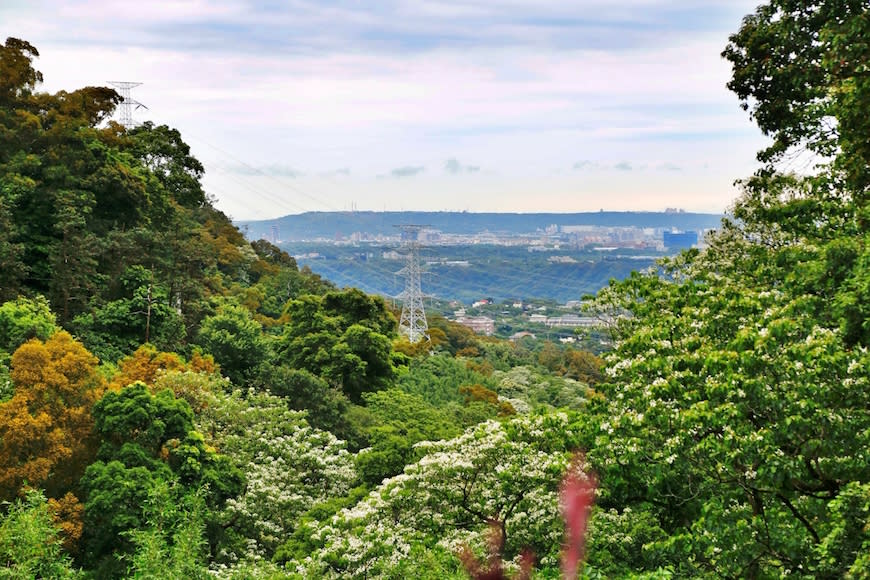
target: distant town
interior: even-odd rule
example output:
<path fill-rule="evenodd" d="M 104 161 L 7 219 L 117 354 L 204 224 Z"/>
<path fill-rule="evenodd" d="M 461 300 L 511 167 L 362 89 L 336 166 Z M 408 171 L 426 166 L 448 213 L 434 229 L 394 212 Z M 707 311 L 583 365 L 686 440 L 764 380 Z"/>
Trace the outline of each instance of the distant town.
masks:
<path fill-rule="evenodd" d="M 627 244 L 665 244 L 664 232 L 694 232 L 699 234 L 706 230 L 719 227 L 722 215 L 685 212 L 678 208 L 669 208 L 661 212 L 638 212 L 532 213 L 402 212 L 309 212 L 285 216 L 271 220 L 237 222 L 250 239 L 266 238 L 275 243 L 294 242 L 388 242 L 399 241 L 401 235 L 398 227 L 405 224 L 420 224 L 424 242 L 465 244 L 474 243 L 509 244 L 529 244 L 536 239 L 545 244 L 554 241 L 579 243 L 620 245 Z"/>
<path fill-rule="evenodd" d="M 534 336 L 570 342 L 577 338 L 577 328 L 592 332 L 601 322 L 581 311 L 582 296 L 595 293 L 610 281 L 653 266 L 656 260 L 688 248 L 703 246 L 706 233 L 719 225 L 722 216 L 688 213 L 673 207 L 664 212 L 599 212 L 583 214 L 508 214 L 344 212 L 294 215 L 276 220 L 244 224 L 248 236 L 268 240 L 291 254 L 301 267 L 307 267 L 340 287 L 354 286 L 398 303 L 403 290 L 401 275 L 411 244 L 419 251 L 422 293 L 426 296 L 427 310 L 469 327 L 477 333 L 516 340 Z M 420 224 L 409 228 L 398 224 Z"/>
<path fill-rule="evenodd" d="M 697 247 L 703 240 L 704 231 L 681 231 L 674 228 L 625 226 L 613 227 L 590 225 L 560 225 L 552 224 L 542 229 L 528 233 L 503 232 L 449 233 L 433 228 L 423 228 L 413 241 L 428 245 L 455 246 L 475 245 L 526 246 L 530 252 L 539 251 L 545 252 L 569 248 L 585 249 L 594 248 L 600 251 L 611 251 L 623 248 L 655 250 L 659 252 Z M 386 234 L 357 231 L 348 235 L 336 234 L 330 237 L 319 237 L 307 241 L 326 244 L 347 245 L 370 243 L 398 245 L 409 240 L 398 233 Z M 269 230 L 261 233 L 259 237 L 280 246 L 284 243 L 279 226 L 273 225 Z M 383 259 L 400 259 L 399 252 L 384 252 Z M 571 261 L 570 257 L 553 257 L 552 261 Z"/>

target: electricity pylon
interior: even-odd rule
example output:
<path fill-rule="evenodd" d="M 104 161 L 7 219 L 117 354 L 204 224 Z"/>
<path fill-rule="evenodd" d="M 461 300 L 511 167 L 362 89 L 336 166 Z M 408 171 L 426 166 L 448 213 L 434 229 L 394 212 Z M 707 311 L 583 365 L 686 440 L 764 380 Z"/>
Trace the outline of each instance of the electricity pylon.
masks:
<path fill-rule="evenodd" d="M 142 84 L 139 82 L 109 81 L 109 84 L 116 88 L 118 93 L 122 97 L 122 101 L 118 106 L 118 122 L 126 128 L 132 128 L 139 124 L 132 119 L 132 111 L 136 108 L 142 107 L 147 108 L 141 103 L 131 98 L 131 89 Z"/>
<path fill-rule="evenodd" d="M 404 275 L 406 280 L 405 289 L 400 295 L 403 301 L 402 311 L 399 323 L 399 333 L 407 338 L 412 344 L 424 339 L 429 340 L 428 327 L 423 304 L 423 295 L 421 289 L 421 269 L 419 259 L 419 248 L 418 233 L 426 226 L 418 225 L 399 225 L 402 231 L 402 244 L 406 252 L 406 266 L 396 274 Z"/>

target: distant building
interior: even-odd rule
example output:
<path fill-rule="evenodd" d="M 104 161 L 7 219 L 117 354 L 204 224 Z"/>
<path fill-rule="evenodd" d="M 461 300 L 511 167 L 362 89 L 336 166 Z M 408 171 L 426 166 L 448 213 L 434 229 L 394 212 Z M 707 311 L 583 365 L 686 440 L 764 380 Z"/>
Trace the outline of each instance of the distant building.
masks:
<path fill-rule="evenodd" d="M 402 242 L 409 241 L 419 241 L 420 229 L 403 229 L 400 234 L 400 238 Z"/>
<path fill-rule="evenodd" d="M 673 231 L 663 231 L 663 238 L 664 246 L 669 249 L 688 249 L 698 244 L 698 233 L 695 231 L 687 231 L 683 232 Z"/>
<path fill-rule="evenodd" d="M 470 328 L 477 333 L 489 336 L 495 333 L 495 321 L 489 317 L 483 316 L 478 316 L 476 317 L 467 317 L 457 318 L 456 322 Z"/>
<path fill-rule="evenodd" d="M 589 317 L 583 317 L 571 314 L 547 318 L 546 323 L 547 327 L 562 327 L 566 328 L 599 326 L 600 322 L 597 318 Z"/>
<path fill-rule="evenodd" d="M 546 324 L 547 322 L 547 316 L 543 314 L 532 314 L 529 319 L 531 323 L 539 323 Z"/>

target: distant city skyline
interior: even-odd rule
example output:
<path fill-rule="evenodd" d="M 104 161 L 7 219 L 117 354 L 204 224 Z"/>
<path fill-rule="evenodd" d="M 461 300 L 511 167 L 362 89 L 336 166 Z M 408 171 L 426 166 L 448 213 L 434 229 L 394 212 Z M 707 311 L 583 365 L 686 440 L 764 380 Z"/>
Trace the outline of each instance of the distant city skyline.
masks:
<path fill-rule="evenodd" d="M 132 94 L 149 108 L 134 111 L 134 118 L 177 127 L 206 168 L 205 187 L 221 209 L 237 220 L 261 220 L 304 211 L 367 210 L 422 210 L 540 212 L 683 209 L 718 213 L 727 209 L 739 193 L 732 183 L 751 174 L 757 164 L 753 156 L 766 142 L 725 86 L 731 71 L 719 54 L 756 2 L 745 0 L 592 0 L 572 3 L 549 0 L 429 0 L 359 3 L 343 1 L 256 2 L 252 0 L 154 0 L 136 5 L 112 0 L 14 0 L 0 3 L 0 34 L 29 40 L 41 52 L 35 66 L 45 74 L 44 91 L 68 90 L 117 80 L 143 82 Z"/>

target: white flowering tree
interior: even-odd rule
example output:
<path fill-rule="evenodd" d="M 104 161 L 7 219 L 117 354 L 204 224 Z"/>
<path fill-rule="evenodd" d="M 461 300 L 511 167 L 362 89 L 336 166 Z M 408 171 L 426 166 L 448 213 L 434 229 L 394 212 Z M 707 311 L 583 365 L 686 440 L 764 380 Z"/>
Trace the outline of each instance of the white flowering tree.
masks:
<path fill-rule="evenodd" d="M 606 397 L 599 434 L 589 458 L 602 472 L 602 505 L 607 508 L 654 516 L 667 539 L 648 546 L 669 559 L 678 576 L 761 577 L 867 577 L 870 542 L 870 201 L 870 80 L 866 64 L 870 58 L 870 5 L 865 1 L 812 1 L 768 0 L 745 18 L 723 52 L 734 72 L 728 85 L 771 143 L 757 155 L 762 166 L 742 184 L 743 192 L 720 231 L 707 239 L 707 250 L 688 252 L 650 275 L 634 275 L 599 295 L 599 304 L 615 314 L 631 313 L 617 322 L 608 383 L 596 387 Z"/>
<path fill-rule="evenodd" d="M 497 383 L 497 391 L 500 398 L 510 402 L 517 412 L 525 412 L 529 409 L 543 406 L 547 407 L 566 408 L 578 410 L 584 406 L 592 390 L 586 385 L 573 379 L 551 375 L 544 375 L 527 366 L 517 366 L 505 371 L 497 370 L 493 373 L 493 378 Z"/>
<path fill-rule="evenodd" d="M 482 548 L 491 525 L 498 527 L 503 535 L 505 557 L 514 559 L 524 548 L 533 550 L 541 563 L 554 565 L 557 561 L 563 532 L 558 495 L 559 484 L 568 468 L 578 433 L 569 416 L 563 413 L 516 417 L 507 422 L 488 421 L 467 430 L 463 435 L 448 441 L 418 443 L 427 454 L 399 475 L 387 480 L 356 505 L 340 512 L 312 533 L 320 549 L 305 560 L 292 563 L 304 575 L 371 578 L 388 575 L 408 557 L 414 547 L 422 546 L 455 552 L 464 544 Z"/>
<path fill-rule="evenodd" d="M 645 561 L 674 566 L 680 575 L 720 574 L 737 577 L 778 576 L 789 572 L 840 576 L 854 558 L 846 548 L 833 555 L 828 539 L 835 531 L 845 544 L 858 546 L 870 536 L 862 530 L 870 514 L 868 509 L 851 513 L 852 525 L 836 521 L 833 501 L 846 490 L 870 482 L 870 359 L 866 346 L 849 344 L 840 322 L 827 316 L 824 292 L 807 293 L 807 273 L 795 273 L 794 254 L 803 254 L 808 266 L 818 249 L 807 242 L 778 234 L 765 238 L 778 249 L 758 245 L 762 235 L 728 228 L 715 237 L 708 252 L 686 254 L 665 265 L 663 272 L 634 276 L 599 295 L 599 305 L 632 313 L 617 324 L 615 349 L 608 355 L 607 382 L 597 387 L 604 396 L 599 433 L 589 457 L 602 476 L 602 506 L 619 510 L 631 505 L 639 517 L 654 513 L 667 539 L 647 548 Z"/>
<path fill-rule="evenodd" d="M 234 391 L 231 395 L 219 394 L 213 404 L 204 410 L 200 418 L 201 427 L 223 454 L 227 455 L 245 473 L 247 484 L 245 491 L 239 498 L 228 500 L 225 516 L 227 524 L 247 541 L 247 553 L 231 555 L 251 558 L 270 557 L 274 551 L 293 531 L 301 515 L 315 505 L 329 498 L 344 495 L 356 477 L 352 458 L 341 441 L 328 432 L 315 429 L 308 425 L 302 412 L 291 410 L 282 398 L 267 393 Z"/>

